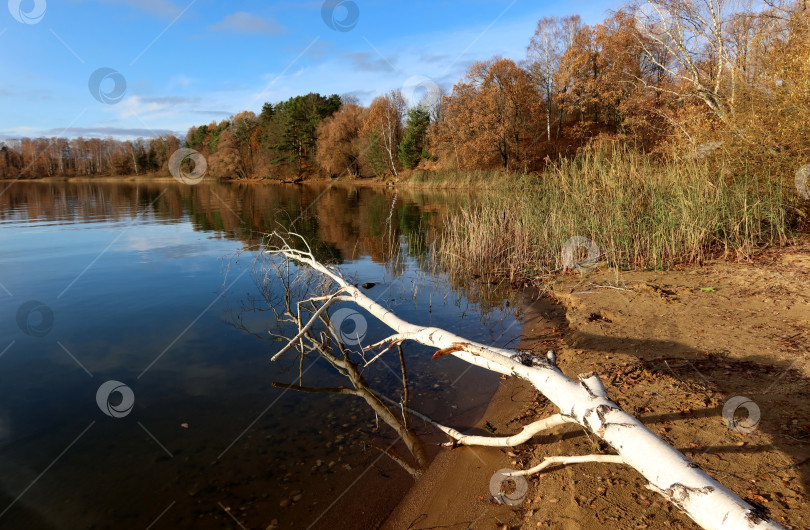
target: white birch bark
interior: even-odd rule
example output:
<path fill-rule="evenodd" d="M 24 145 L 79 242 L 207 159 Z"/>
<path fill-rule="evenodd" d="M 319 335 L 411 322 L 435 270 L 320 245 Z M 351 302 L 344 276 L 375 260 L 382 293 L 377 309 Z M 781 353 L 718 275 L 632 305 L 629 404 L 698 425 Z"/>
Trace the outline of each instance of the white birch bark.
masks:
<path fill-rule="evenodd" d="M 316 261 L 312 254 L 287 247 L 270 253 L 281 254 L 330 278 L 336 284 L 342 298 L 350 298 L 397 333 L 374 346 L 411 340 L 442 350 L 437 354 L 451 354 L 465 361 L 498 373 L 519 377 L 529 382 L 558 407 L 560 413 L 526 427 L 523 432 L 508 438 L 493 437 L 491 441 L 482 437 L 471 437 L 432 422 L 461 444 L 507 446 L 525 443 L 535 432 L 564 423 L 577 423 L 603 440 L 614 449 L 617 455 L 594 455 L 563 457 L 549 460 L 532 469 L 514 474 L 529 474 L 555 463 L 600 462 L 625 464 L 635 469 L 649 482 L 648 488 L 659 493 L 685 513 L 705 530 L 776 529 L 782 528 L 709 475 L 656 435 L 638 420 L 609 399 L 605 388 L 596 374 L 580 375 L 578 381 L 567 378 L 550 360 L 473 342 L 440 328 L 418 326 L 403 320 L 347 282 L 339 273 Z"/>

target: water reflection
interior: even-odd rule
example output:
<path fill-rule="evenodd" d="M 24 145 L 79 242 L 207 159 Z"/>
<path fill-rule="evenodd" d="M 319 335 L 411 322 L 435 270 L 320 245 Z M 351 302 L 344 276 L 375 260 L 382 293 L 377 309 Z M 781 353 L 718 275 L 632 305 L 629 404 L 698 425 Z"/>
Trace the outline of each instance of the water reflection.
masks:
<path fill-rule="evenodd" d="M 471 198 L 435 193 L 410 193 L 388 189 L 357 188 L 353 186 L 224 184 L 208 183 L 195 186 L 182 186 L 159 182 L 135 183 L 65 183 L 22 182 L 13 184 L 0 198 L 0 223 L 27 221 L 30 226 L 53 223 L 68 224 L 129 221 L 145 217 L 158 222 L 177 222 L 189 218 L 196 230 L 216 233 L 217 237 L 239 240 L 249 245 L 259 244 L 262 235 L 273 231 L 294 229 L 312 242 L 323 256 L 338 260 L 369 255 L 377 263 L 389 261 L 392 244 L 398 247 L 398 236 L 405 236 L 409 255 L 416 257 L 427 252 L 427 236 L 441 221 L 441 214 L 454 202 L 468 203 Z"/>
<path fill-rule="evenodd" d="M 193 229 L 220 239 L 243 242 L 245 249 L 258 248 L 265 233 L 294 230 L 310 241 L 317 257 L 335 263 L 369 256 L 374 263 L 386 264 L 394 272 L 403 270 L 397 258 L 402 253 L 424 270 L 434 273 L 438 266 L 431 260 L 430 247 L 441 235 L 447 216 L 461 208 L 467 208 L 477 200 L 474 192 L 430 190 L 397 190 L 385 187 L 374 188 L 340 184 L 316 184 L 302 185 L 280 184 L 206 183 L 195 186 L 183 186 L 173 182 L 126 182 L 16 182 L 0 196 L 0 225 L 21 222 L 31 227 L 59 224 L 81 228 L 87 225 L 119 223 L 122 229 L 135 224 L 176 224 L 190 221 Z M 465 277 L 453 279 L 459 289 L 485 308 L 496 307 L 510 294 L 509 286 L 474 282 Z M 194 250 L 190 247 L 183 248 L 164 242 L 160 246 L 165 252 L 188 253 Z M 149 238 L 136 236 L 130 244 L 143 250 L 151 250 Z"/>
<path fill-rule="evenodd" d="M 182 186 L 171 183 L 18 183 L 0 196 L 0 284 L 0 342 L 0 384 L 0 528 L 147 528 L 220 528 L 237 518 L 246 528 L 266 528 L 275 519 L 283 526 L 335 528 L 338 520 L 371 527 L 385 517 L 433 452 L 431 433 L 372 397 L 378 393 L 411 401 L 414 408 L 438 420 L 460 426 L 474 422 L 498 381 L 459 362 L 430 363 L 430 352 L 416 345 L 406 345 L 407 386 L 397 355 L 364 368 L 353 353 L 349 363 L 335 350 L 332 360 L 317 353 L 270 363 L 269 354 L 279 348 L 267 331 L 287 336 L 296 324 L 277 320 L 266 300 L 284 296 L 284 290 L 265 283 L 256 266 L 263 233 L 288 227 L 306 235 L 321 257 L 337 263 L 359 283 L 375 284 L 368 291 L 411 322 L 450 328 L 475 340 L 505 344 L 517 338 L 520 329 L 501 298 L 479 299 L 474 291 L 456 288 L 430 269 L 430 250 L 447 213 L 474 200 L 471 196 L 346 187 L 221 184 Z M 133 390 L 136 404 L 125 418 L 108 418 L 96 404 L 96 389 L 108 380 L 121 381 Z M 54 312 L 53 329 L 44 337 L 28 336 L 16 323 L 17 308 L 31 299 L 44 303 Z M 273 381 L 317 388 L 346 387 L 357 394 L 304 394 L 270 385 Z M 352 501 L 359 486 L 377 492 L 374 503 Z M 385 332 L 369 317 L 368 342 Z M 374 445 L 402 456 L 405 467 L 374 449 Z"/>

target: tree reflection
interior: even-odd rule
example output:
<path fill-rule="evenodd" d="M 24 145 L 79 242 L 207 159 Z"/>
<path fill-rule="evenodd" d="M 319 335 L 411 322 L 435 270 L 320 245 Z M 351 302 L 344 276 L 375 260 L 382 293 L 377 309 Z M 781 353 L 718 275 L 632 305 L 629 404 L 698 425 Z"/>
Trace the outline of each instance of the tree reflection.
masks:
<path fill-rule="evenodd" d="M 263 248 L 264 234 L 276 231 L 300 233 L 310 244 L 317 260 L 336 264 L 369 256 L 374 263 L 384 264 L 392 276 L 400 276 L 406 269 L 406 261 L 411 260 L 423 271 L 439 278 L 445 271 L 432 254 L 433 242 L 442 237 L 446 216 L 476 202 L 472 193 L 362 187 L 340 184 L 285 185 L 205 182 L 195 186 L 181 185 L 173 181 L 134 181 L 86 182 L 16 182 L 0 196 L 0 221 L 38 220 L 69 223 L 109 221 L 130 222 L 136 219 L 164 223 L 190 222 L 194 230 L 212 234 L 216 237 L 243 242 L 246 250 Z M 472 282 L 469 277 L 449 275 L 448 280 L 452 288 L 462 293 L 485 312 L 503 302 L 509 286 L 492 285 L 487 282 Z"/>

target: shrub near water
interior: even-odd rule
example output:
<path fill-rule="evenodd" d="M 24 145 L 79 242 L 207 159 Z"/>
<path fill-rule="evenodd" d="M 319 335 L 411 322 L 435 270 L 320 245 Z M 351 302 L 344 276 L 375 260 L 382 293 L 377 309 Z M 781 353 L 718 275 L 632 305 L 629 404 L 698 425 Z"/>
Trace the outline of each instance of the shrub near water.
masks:
<path fill-rule="evenodd" d="M 521 279 L 561 268 L 561 248 L 570 237 L 581 236 L 595 241 L 608 264 L 626 268 L 662 268 L 681 263 L 695 263 L 718 253 L 738 257 L 748 255 L 759 243 L 783 243 L 788 235 L 786 193 L 778 179 L 760 170 L 754 174 L 744 168 L 733 170 L 721 161 L 669 157 L 655 158 L 632 151 L 617 148 L 592 151 L 550 166 L 541 176 L 514 175 L 510 191 L 492 192 L 477 206 L 452 217 L 437 244 L 437 255 L 441 266 L 450 271 Z"/>

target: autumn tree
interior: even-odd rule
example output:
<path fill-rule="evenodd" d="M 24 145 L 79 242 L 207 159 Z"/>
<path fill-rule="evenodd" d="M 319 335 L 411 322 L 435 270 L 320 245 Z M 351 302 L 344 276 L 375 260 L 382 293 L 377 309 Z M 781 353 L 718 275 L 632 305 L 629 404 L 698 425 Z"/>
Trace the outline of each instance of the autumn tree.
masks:
<path fill-rule="evenodd" d="M 230 127 L 231 123 L 227 120 L 223 120 L 218 124 L 212 122 L 208 127 L 208 139 L 206 145 L 209 153 L 215 153 L 219 147 L 219 144 L 222 133 Z"/>
<path fill-rule="evenodd" d="M 63 137 L 39 138 L 23 138 L 3 141 L 0 145 L 0 178 L 23 178 L 30 179 L 59 176 L 127 175 L 158 171 L 168 174 L 167 162 L 169 154 L 179 147 L 181 141 L 173 135 L 169 134 L 151 138 L 147 141 L 142 139 L 121 141 L 111 137 L 101 138 L 85 138 L 81 137 L 69 139 Z"/>
<path fill-rule="evenodd" d="M 361 133 L 368 116 L 368 109 L 355 104 L 342 104 L 339 111 L 322 121 L 317 130 L 318 141 L 316 158 L 317 164 L 333 177 L 344 175 L 360 177 L 367 173 L 365 156 L 367 148 L 367 139 L 362 137 Z"/>
<path fill-rule="evenodd" d="M 208 125 L 202 125 L 198 127 L 191 127 L 187 133 L 185 146 L 189 148 L 201 151 L 206 145 L 206 140 L 208 136 Z"/>
<path fill-rule="evenodd" d="M 771 153 L 781 153 L 793 167 L 789 172 L 793 176 L 796 166 L 810 163 L 810 130 L 807 125 L 810 121 L 810 9 L 804 3 L 797 0 L 781 8 L 775 7 L 760 14 L 761 24 L 771 31 L 758 33 L 758 41 L 753 45 L 757 52 L 757 71 L 756 90 L 745 107 L 749 110 L 744 127 L 754 135 L 757 130 L 766 132 L 765 138 L 758 134 L 759 139 L 756 143 Z"/>
<path fill-rule="evenodd" d="M 734 18 L 740 21 L 750 18 L 751 13 L 744 4 L 728 0 L 650 0 L 634 9 L 640 42 L 656 65 L 674 78 L 679 79 L 690 95 L 700 99 L 720 120 L 727 122 L 733 110 L 733 102 L 731 97 L 733 81 L 738 75 L 735 71 L 742 65 L 740 54 L 745 48 L 731 45 L 729 31 L 732 27 Z M 665 50 L 664 58 L 660 59 L 660 50 Z"/>
<path fill-rule="evenodd" d="M 369 139 L 369 157 L 377 172 L 381 170 L 381 164 L 396 177 L 398 174 L 397 170 L 398 148 L 403 134 L 403 122 L 406 106 L 406 102 L 399 90 L 393 90 L 384 96 L 380 96 L 374 99 L 369 108 L 368 116 L 364 125 L 363 135 Z"/>
<path fill-rule="evenodd" d="M 258 147 L 258 141 L 257 132 L 259 124 L 257 117 L 253 112 L 245 111 L 231 118 L 231 132 L 233 136 L 233 145 L 238 153 L 238 162 L 240 166 L 240 174 L 247 178 L 253 176 L 254 172 L 254 154 Z"/>
<path fill-rule="evenodd" d="M 160 170 L 168 174 L 168 161 L 172 153 L 180 147 L 180 143 L 178 139 L 172 135 L 165 135 L 156 137 L 150 139 L 148 147 L 147 160 L 148 167 L 153 170 Z M 92 138 L 88 143 L 90 143 L 91 152 L 95 151 Z"/>
<path fill-rule="evenodd" d="M 723 143 L 723 150 L 745 164 L 769 167 L 772 172 L 782 174 L 788 182 L 789 189 L 795 188 L 794 178 L 799 167 L 810 162 L 810 133 L 807 126 L 810 120 L 810 11 L 803 1 L 779 2 L 758 12 L 734 18 L 726 28 L 728 47 L 733 49 L 732 55 L 737 62 L 731 73 L 730 84 L 724 93 L 730 111 L 724 126 L 709 130 L 696 131 L 702 141 L 718 140 Z"/>
<path fill-rule="evenodd" d="M 2 142 L 0 145 L 0 178 L 5 179 L 10 179 L 18 177 L 23 166 L 22 156 L 20 154 L 18 149 L 16 149 L 14 144 L 10 142 Z"/>
<path fill-rule="evenodd" d="M 217 139 L 217 151 L 207 156 L 208 172 L 213 178 L 222 179 L 230 178 L 245 179 L 250 176 L 248 173 L 232 128 L 229 127 L 222 130 Z"/>
<path fill-rule="evenodd" d="M 470 67 L 463 81 L 454 86 L 452 93 L 447 99 L 446 115 L 440 127 L 436 128 L 434 140 L 451 144 L 460 166 L 470 168 L 499 166 L 508 169 L 522 169 L 532 164 L 531 155 L 537 141 L 536 133 L 542 114 L 541 98 L 530 75 L 509 59 L 496 59 L 488 62 L 479 62 Z"/>
<path fill-rule="evenodd" d="M 601 24 L 581 27 L 575 37 L 572 45 L 561 58 L 557 78 L 567 88 L 559 97 L 559 105 L 564 112 L 578 120 L 577 129 L 581 141 L 592 135 L 608 133 L 633 138 L 638 142 L 653 145 L 662 134 L 661 128 L 667 128 L 666 118 L 672 116 L 672 98 L 668 97 L 674 88 L 668 76 L 660 71 L 647 55 L 645 47 L 637 38 L 634 18 L 626 12 L 619 10 Z"/>

